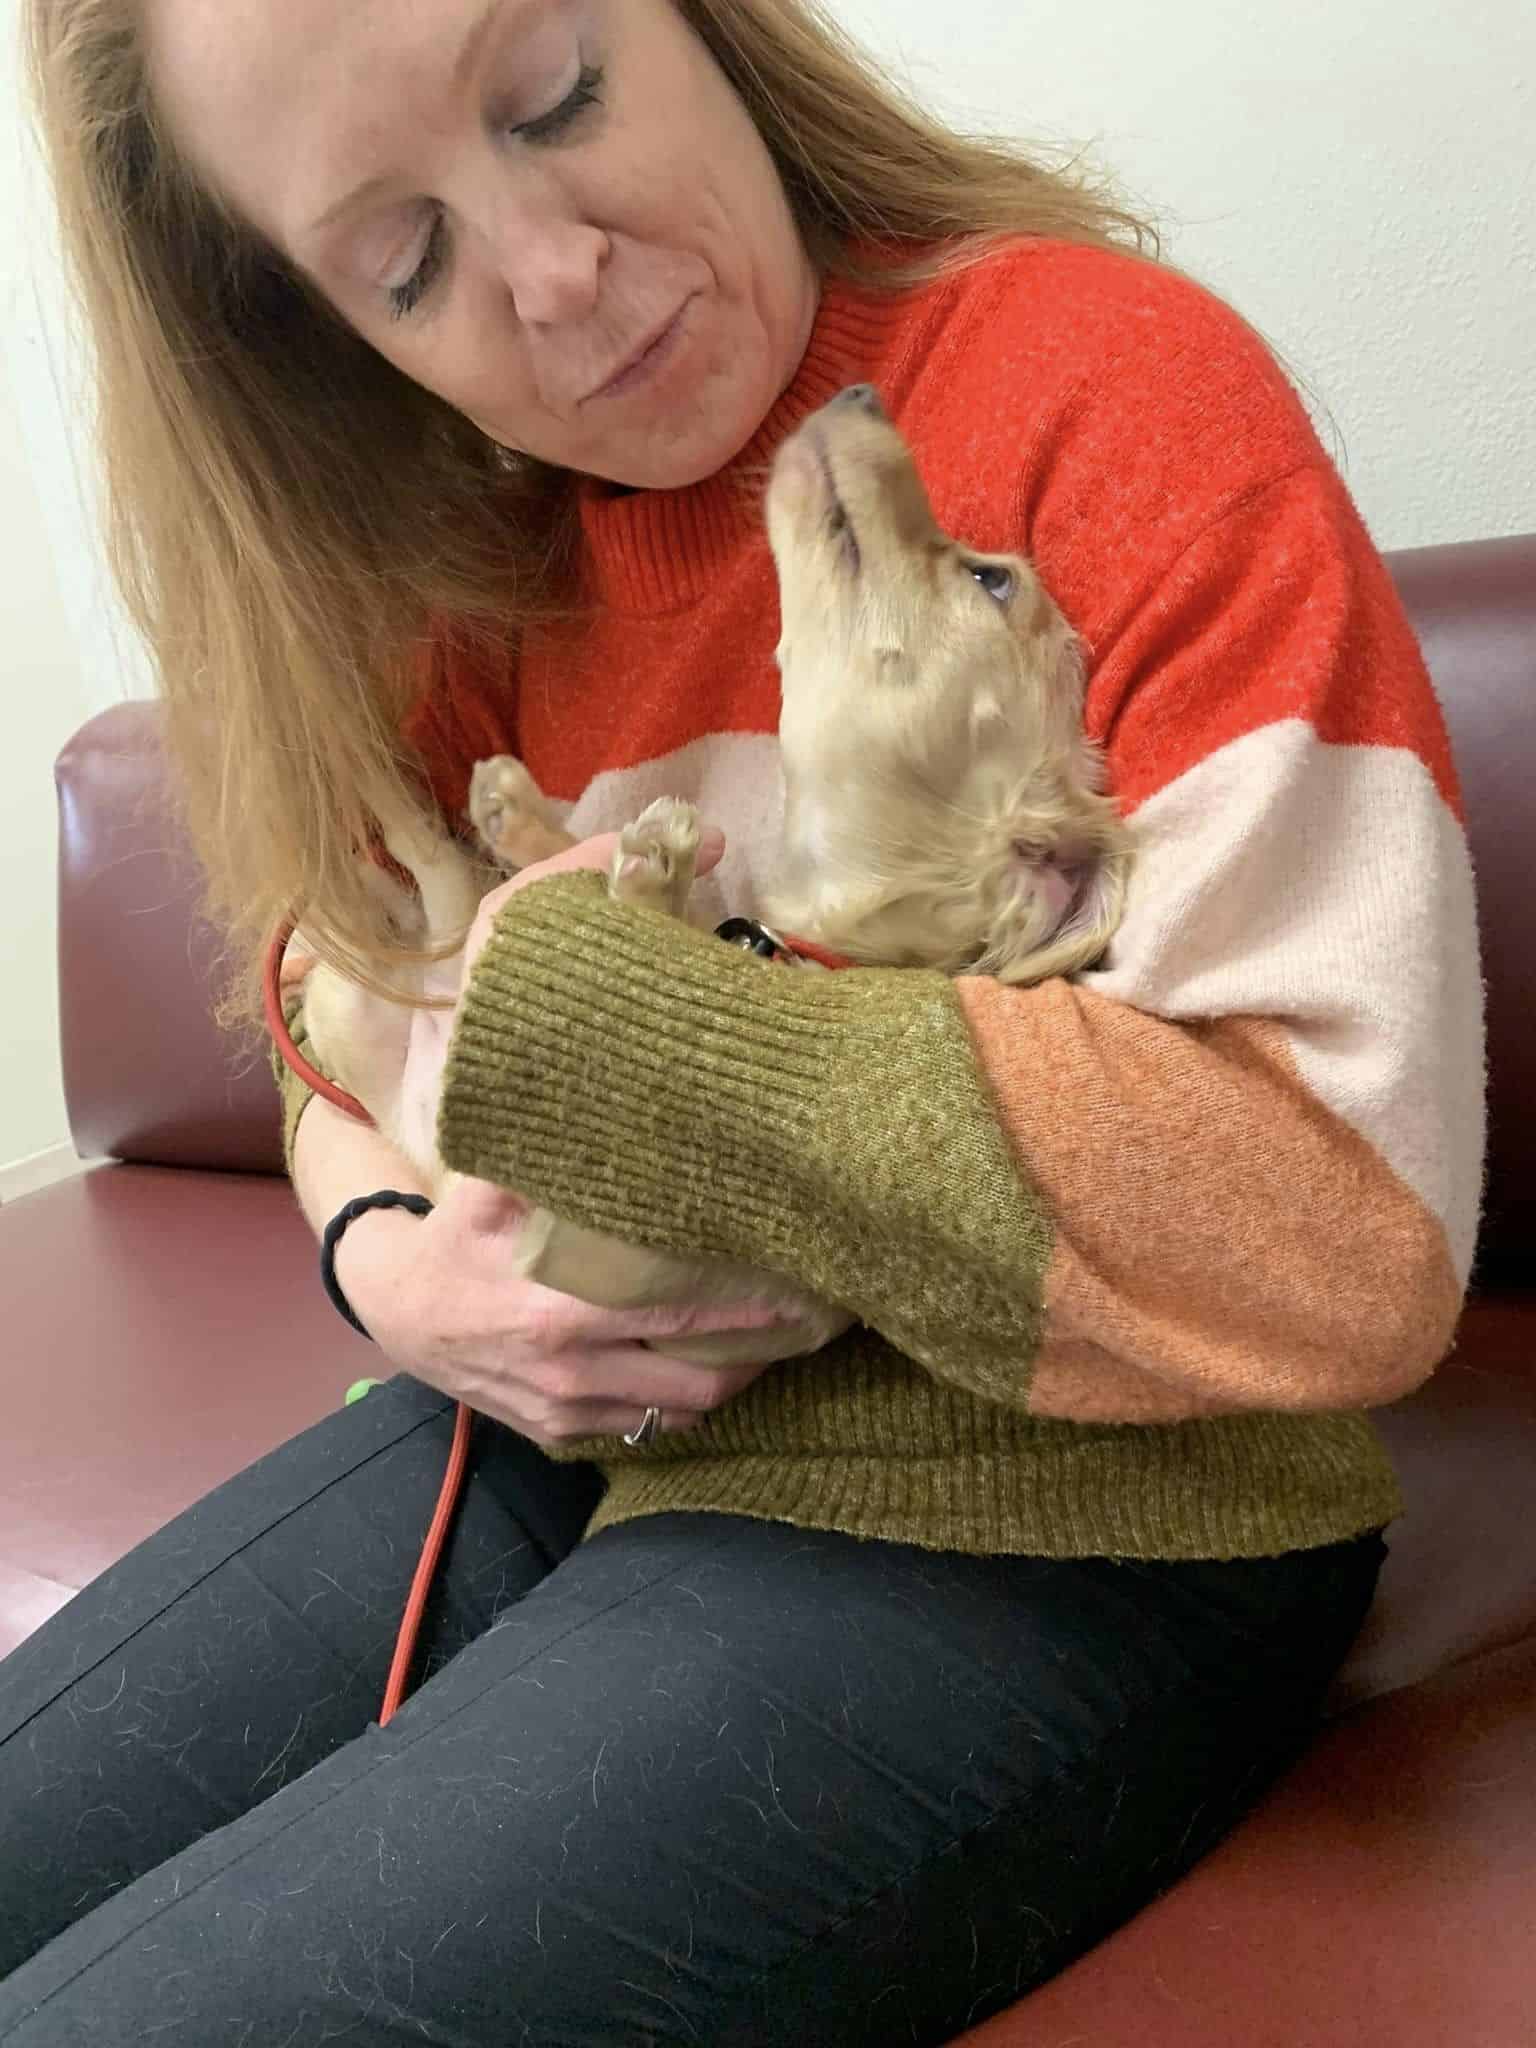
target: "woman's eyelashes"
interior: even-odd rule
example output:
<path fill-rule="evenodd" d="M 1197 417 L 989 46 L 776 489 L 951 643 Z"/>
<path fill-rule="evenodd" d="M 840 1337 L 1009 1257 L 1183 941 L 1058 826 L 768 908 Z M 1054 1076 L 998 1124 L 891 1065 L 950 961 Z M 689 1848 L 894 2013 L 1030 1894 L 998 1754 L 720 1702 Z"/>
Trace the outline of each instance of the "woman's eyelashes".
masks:
<path fill-rule="evenodd" d="M 432 224 L 417 267 L 405 282 L 388 290 L 388 298 L 391 319 L 402 320 L 415 310 L 440 275 L 446 258 L 446 232 L 442 208 L 433 207 Z"/>
<path fill-rule="evenodd" d="M 581 64 L 574 87 L 561 102 L 544 114 L 508 128 L 507 133 L 538 144 L 549 143 L 561 137 L 579 118 L 586 109 L 600 104 L 604 75 L 603 67 Z"/>
<path fill-rule="evenodd" d="M 589 109 L 601 105 L 604 67 L 582 64 L 573 88 L 555 107 L 528 120 L 505 127 L 504 135 L 539 146 L 551 144 L 563 138 Z M 410 277 L 387 291 L 390 315 L 396 321 L 407 317 L 416 310 L 441 276 L 448 258 L 447 230 L 442 206 L 433 204 L 431 226 L 417 266 Z"/>

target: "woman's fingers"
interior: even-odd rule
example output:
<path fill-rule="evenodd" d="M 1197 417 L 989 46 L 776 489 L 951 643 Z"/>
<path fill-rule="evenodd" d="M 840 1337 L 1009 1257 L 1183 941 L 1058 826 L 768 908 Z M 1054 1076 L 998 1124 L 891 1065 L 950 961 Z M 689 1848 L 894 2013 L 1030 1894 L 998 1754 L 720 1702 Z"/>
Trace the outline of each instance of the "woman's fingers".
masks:
<path fill-rule="evenodd" d="M 503 902 L 529 879 L 588 869 L 608 872 L 621 835 L 615 832 L 596 835 L 540 863 L 500 886 L 499 897 Z M 695 861 L 695 874 L 701 876 L 709 873 L 723 857 L 726 842 L 723 830 L 717 826 L 702 823 Z"/>
<path fill-rule="evenodd" d="M 630 1435 L 642 1428 L 648 1410 L 634 1405 L 604 1404 L 579 1404 L 546 1426 L 545 1433 L 527 1432 L 548 1448 L 589 1438 L 606 1438 Z M 656 1435 L 681 1433 L 699 1427 L 707 1418 L 698 1412 L 660 1408 L 654 1430 Z"/>
<path fill-rule="evenodd" d="M 601 1404 L 643 1410 L 649 1406 L 700 1413 L 713 1411 L 761 1374 L 762 1365 L 715 1368 L 694 1365 L 653 1352 L 638 1343 L 591 1347 L 520 1367 L 518 1377 L 538 1402 L 561 1407 Z"/>
<path fill-rule="evenodd" d="M 720 828 L 712 825 L 702 825 L 694 872 L 699 876 L 706 875 L 715 868 L 723 857 L 726 845 L 725 833 Z"/>
<path fill-rule="evenodd" d="M 492 922 L 503 906 L 519 891 L 549 877 L 591 869 L 605 873 L 610 869 L 620 836 L 616 831 L 592 836 L 549 858 L 524 868 L 483 897 L 477 916 L 477 925 Z M 702 825 L 695 863 L 695 875 L 704 876 L 719 864 L 725 850 L 725 835 L 717 825 Z"/>
<path fill-rule="evenodd" d="M 529 1281 L 516 1283 L 526 1291 L 520 1304 L 526 1315 L 538 1318 L 540 1334 L 552 1352 L 573 1347 L 642 1341 L 663 1346 L 668 1338 L 770 1328 L 788 1320 L 786 1309 L 777 1303 L 757 1301 L 700 1304 L 668 1303 L 612 1309 L 600 1307 Z"/>
<path fill-rule="evenodd" d="M 554 1448 L 590 1438 L 615 1438 L 637 1432 L 653 1405 L 659 1412 L 654 1434 L 672 1434 L 698 1427 L 708 1417 L 702 1410 L 624 1398 L 563 1401 L 542 1397 L 528 1383 L 494 1382 L 469 1397 L 476 1410 L 508 1426 L 543 1447 Z"/>

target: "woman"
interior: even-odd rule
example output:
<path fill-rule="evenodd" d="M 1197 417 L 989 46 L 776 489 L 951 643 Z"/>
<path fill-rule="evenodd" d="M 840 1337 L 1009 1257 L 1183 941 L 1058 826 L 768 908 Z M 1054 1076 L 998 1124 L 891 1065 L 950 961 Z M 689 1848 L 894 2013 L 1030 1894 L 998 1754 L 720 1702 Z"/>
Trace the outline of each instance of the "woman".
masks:
<path fill-rule="evenodd" d="M 1087 190 L 915 115 L 802 0 L 337 0 L 30 0 L 56 175 L 99 351 L 123 583 L 157 651 L 215 893 L 249 950 L 297 902 L 335 959 L 377 974 L 389 957 L 353 848 L 402 786 L 458 814 L 475 757 L 518 752 L 585 842 L 499 891 L 475 932 L 443 1102 L 445 1156 L 478 1179 L 425 1216 L 367 1206 L 339 1239 L 336 1281 L 400 1376 L 224 1489 L 80 1596 L 0 1673 L 0 2041 L 378 2042 L 943 2042 L 1057 1970 L 1200 1856 L 1301 1744 L 1369 1601 L 1397 1494 L 1364 1410 L 1418 1383 L 1446 1350 L 1467 1273 L 1480 1161 L 1478 974 L 1455 783 L 1429 685 L 1384 571 L 1283 376 L 1236 316 L 1132 247 L 1134 224 Z M 1028 549 L 1091 652 L 1087 718 L 1140 847 L 1134 901 L 1101 969 L 1026 992 L 915 973 L 773 974 L 697 932 L 610 905 L 592 871 L 643 793 L 688 794 L 726 830 L 715 903 L 751 912 L 777 803 L 774 590 L 754 493 L 771 450 L 819 402 L 868 378 L 915 446 L 944 525 L 986 550 Z M 711 1375 L 665 1356 L 688 1314 L 607 1315 L 505 1279 L 518 1192 L 604 1230 L 777 1267 L 858 1315 L 855 1333 L 795 1365 Z M 385 1731 L 369 1726 L 457 1397 L 490 1415 L 428 1628 L 426 1680 Z M 382 1139 L 288 1087 L 294 1180 L 313 1223 L 410 1177 Z"/>

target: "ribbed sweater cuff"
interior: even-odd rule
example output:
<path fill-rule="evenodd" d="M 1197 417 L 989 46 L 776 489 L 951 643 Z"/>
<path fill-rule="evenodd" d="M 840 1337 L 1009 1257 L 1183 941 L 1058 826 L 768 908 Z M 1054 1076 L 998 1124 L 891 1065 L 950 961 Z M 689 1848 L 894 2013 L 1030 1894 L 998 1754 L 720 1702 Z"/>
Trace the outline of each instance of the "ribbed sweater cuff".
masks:
<path fill-rule="evenodd" d="M 1051 1236 L 1039 1203 L 1022 1184 L 977 1072 L 965 1023 L 946 979 L 921 971 L 854 970 L 827 975 L 764 964 L 672 919 L 614 904 L 597 874 L 556 877 L 515 894 L 502 913 L 467 987 L 446 1070 L 438 1142 L 449 1166 L 513 1188 L 564 1217 L 637 1243 L 744 1260 L 780 1272 L 845 1307 L 939 1374 L 998 1400 L 1022 1401 L 1038 1337 L 1041 1283 Z"/>

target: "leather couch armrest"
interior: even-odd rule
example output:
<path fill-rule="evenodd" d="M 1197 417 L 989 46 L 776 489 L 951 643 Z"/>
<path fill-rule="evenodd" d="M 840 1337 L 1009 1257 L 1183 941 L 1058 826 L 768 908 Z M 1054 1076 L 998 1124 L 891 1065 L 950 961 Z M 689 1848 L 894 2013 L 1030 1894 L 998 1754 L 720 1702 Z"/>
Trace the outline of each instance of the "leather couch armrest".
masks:
<path fill-rule="evenodd" d="M 212 1017 L 220 981 L 220 936 L 199 913 L 200 877 L 169 798 L 159 707 L 127 702 L 95 716 L 66 744 L 55 766 L 59 824 L 59 992 L 64 1084 L 72 1134 L 79 1154 L 163 1165 L 281 1173 L 280 1111 L 263 1043 L 255 1037 L 244 1044 L 218 1028 Z"/>

